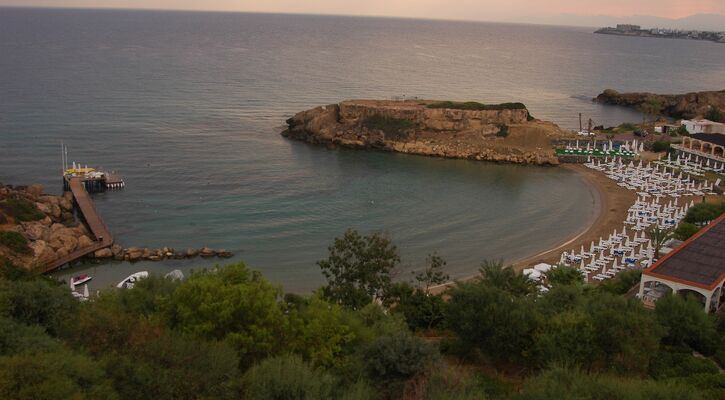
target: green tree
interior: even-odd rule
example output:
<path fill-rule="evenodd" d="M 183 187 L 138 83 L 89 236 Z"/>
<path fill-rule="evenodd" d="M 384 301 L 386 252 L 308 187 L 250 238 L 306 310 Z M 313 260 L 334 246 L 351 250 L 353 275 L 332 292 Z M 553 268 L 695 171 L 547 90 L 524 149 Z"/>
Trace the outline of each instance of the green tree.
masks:
<path fill-rule="evenodd" d="M 696 224 L 702 224 L 707 223 L 717 218 L 725 212 L 725 201 L 717 203 L 700 203 L 689 208 L 684 219 L 685 222 Z"/>
<path fill-rule="evenodd" d="M 516 296 L 508 292 L 481 282 L 461 283 L 449 291 L 450 299 L 446 306 L 446 324 L 452 331 L 456 333 L 459 340 L 472 347 L 503 361 L 517 361 L 524 358 L 524 354 L 530 350 L 532 343 L 532 335 L 539 322 L 536 311 L 533 306 L 533 300 L 528 298 Z"/>
<path fill-rule="evenodd" d="M 59 335 L 75 316 L 78 308 L 78 301 L 72 297 L 68 288 L 46 280 L 40 279 L 11 282 L 0 278 L 0 316 L 5 316 L 30 325 L 36 324 L 45 328 L 50 335 Z"/>
<path fill-rule="evenodd" d="M 47 353 L 23 353 L 10 356 L 0 357 L 0 398 L 10 400 L 19 400 L 104 399 L 114 400 L 118 397 L 100 366 L 85 356 L 64 350 Z"/>
<path fill-rule="evenodd" d="M 552 364 L 578 367 L 589 367 L 599 355 L 596 342 L 596 334 L 592 318 L 581 310 L 573 310 L 560 313 L 545 321 L 535 335 L 534 342 L 534 351 L 541 367 Z"/>
<path fill-rule="evenodd" d="M 537 293 L 537 285 L 522 274 L 515 272 L 511 266 L 504 266 L 503 261 L 496 261 L 484 260 L 479 269 L 481 280 L 484 284 L 492 286 L 508 292 L 518 296 L 525 296 Z"/>
<path fill-rule="evenodd" d="M 418 284 L 418 289 L 422 290 L 427 293 L 431 287 L 446 283 L 450 279 L 449 275 L 444 272 L 445 266 L 448 263 L 435 253 L 428 256 L 426 268 L 421 272 L 415 275 L 415 279 Z"/>
<path fill-rule="evenodd" d="M 326 279 L 328 284 L 323 287 L 323 293 L 330 301 L 355 309 L 359 309 L 370 303 L 375 299 L 384 299 L 385 295 L 391 284 L 391 274 L 400 262 L 397 247 L 391 243 L 390 239 L 376 233 L 368 236 L 361 236 L 356 230 L 347 230 L 342 238 L 336 238 L 333 244 L 328 248 L 329 254 L 328 258 L 317 263 Z"/>
<path fill-rule="evenodd" d="M 381 337 L 365 347 L 362 353 L 367 372 L 371 379 L 384 385 L 392 385 L 394 391 L 401 389 L 396 385 L 425 372 L 438 360 L 439 356 L 437 349 L 432 345 L 427 343 L 421 339 L 407 333 Z"/>
<path fill-rule="evenodd" d="M 696 225 L 688 222 L 681 222 L 678 226 L 674 232 L 674 237 L 678 239 L 683 241 L 688 239 L 700 230 Z"/>
<path fill-rule="evenodd" d="M 249 369 L 245 374 L 242 381 L 243 389 L 243 398 L 249 400 L 319 400 L 332 399 L 335 381 L 332 376 L 320 370 L 316 369 L 297 356 L 282 355 L 266 359 Z"/>
<path fill-rule="evenodd" d="M 704 311 L 703 305 L 696 300 L 684 298 L 674 294 L 658 300 L 655 312 L 658 321 L 665 328 L 667 333 L 663 339 L 664 343 L 676 346 L 688 346 L 705 354 L 713 354 L 718 344 L 715 323 Z"/>
<path fill-rule="evenodd" d="M 174 291 L 171 301 L 172 311 L 172 325 L 182 332 L 192 334 L 202 338 L 217 340 L 225 340 L 237 350 L 243 364 L 283 351 L 288 333 L 288 321 L 280 304 L 281 290 L 267 281 L 257 272 L 250 271 L 243 263 L 239 263 L 209 271 L 195 273 L 183 284 Z"/>
<path fill-rule="evenodd" d="M 653 226 L 655 227 L 650 228 L 647 232 L 654 248 L 654 254 L 655 258 L 659 258 L 660 252 L 665 243 L 673 237 L 674 233 L 672 229 L 665 229 L 661 228 L 657 225 Z"/>
<path fill-rule="evenodd" d="M 714 106 L 710 106 L 709 110 L 705 113 L 704 118 L 710 120 L 710 121 L 721 122 L 725 120 L 725 117 L 720 109 Z"/>
<path fill-rule="evenodd" d="M 663 334 L 663 329 L 656 321 L 653 314 L 644 309 L 640 301 L 610 294 L 603 292 L 599 292 L 594 295 L 588 297 L 584 311 L 591 319 L 595 334 L 594 341 L 598 362 L 595 369 L 611 370 L 623 373 L 642 373 L 647 370 L 649 360 L 658 349 L 660 340 Z"/>
<path fill-rule="evenodd" d="M 547 278 L 549 283 L 553 286 L 562 285 L 566 285 L 583 284 L 583 277 L 581 273 L 578 268 L 565 266 L 558 266 L 560 267 L 550 270 L 547 274 Z"/>

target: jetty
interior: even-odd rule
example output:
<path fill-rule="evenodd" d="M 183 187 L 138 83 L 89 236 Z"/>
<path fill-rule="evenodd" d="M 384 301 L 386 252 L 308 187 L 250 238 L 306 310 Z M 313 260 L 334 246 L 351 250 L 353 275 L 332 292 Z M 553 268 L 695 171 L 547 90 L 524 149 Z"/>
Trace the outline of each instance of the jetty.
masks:
<path fill-rule="evenodd" d="M 94 192 L 126 187 L 123 179 L 118 175 L 97 170 L 87 166 L 83 167 L 74 162 L 68 166 L 67 155 L 67 147 L 62 144 L 63 186 L 65 191 L 70 191 L 73 197 L 73 202 L 79 218 L 87 227 L 93 239 L 93 244 L 75 250 L 67 255 L 56 260 L 48 265 L 40 272 L 47 273 L 95 252 L 113 245 L 114 240 L 112 235 L 94 206 L 89 192 Z"/>
<path fill-rule="evenodd" d="M 42 272 L 46 273 L 73 262 L 85 256 L 103 248 L 110 247 L 113 243 L 113 237 L 94 206 L 86 187 L 86 182 L 80 177 L 71 177 L 66 180 L 69 189 L 73 196 L 74 202 L 79 216 L 85 223 L 93 237 L 94 242 L 92 245 L 80 248 L 61 258 L 48 265 Z"/>

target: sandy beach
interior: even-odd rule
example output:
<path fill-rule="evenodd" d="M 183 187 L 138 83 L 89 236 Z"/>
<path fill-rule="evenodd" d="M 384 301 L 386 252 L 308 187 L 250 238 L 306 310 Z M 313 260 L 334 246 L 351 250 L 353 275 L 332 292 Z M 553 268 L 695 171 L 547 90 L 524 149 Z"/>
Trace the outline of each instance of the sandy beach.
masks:
<path fill-rule="evenodd" d="M 579 164 L 563 164 L 558 168 L 564 168 L 574 171 L 582 176 L 587 183 L 591 191 L 594 204 L 595 214 L 590 224 L 573 237 L 566 240 L 543 252 L 515 261 L 511 264 L 517 272 L 527 267 L 540 263 L 557 263 L 563 251 L 579 250 L 583 244 L 587 250 L 591 242 L 597 240 L 601 237 L 606 237 L 616 229 L 621 231 L 629 208 L 636 200 L 637 194 L 618 185 L 602 173 L 585 167 Z M 431 288 L 431 293 L 440 293 L 455 282 L 451 282 Z M 460 280 L 464 281 L 477 277 L 477 274 Z"/>

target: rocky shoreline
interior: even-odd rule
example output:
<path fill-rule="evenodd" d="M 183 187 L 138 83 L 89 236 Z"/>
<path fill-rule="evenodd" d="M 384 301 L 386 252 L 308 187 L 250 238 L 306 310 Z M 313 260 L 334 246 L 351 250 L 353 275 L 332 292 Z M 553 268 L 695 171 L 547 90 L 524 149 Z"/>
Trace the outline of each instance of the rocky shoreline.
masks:
<path fill-rule="evenodd" d="M 503 105 L 488 106 L 476 103 L 435 102 L 430 100 L 400 101 L 368 100 L 350 100 L 301 112 L 286 121 L 288 126 L 281 134 L 288 138 L 333 148 L 338 147 L 373 149 L 428 156 L 469 159 L 522 164 L 555 165 L 559 163 L 551 145 L 553 140 L 572 136 L 552 123 L 533 119 L 524 106 L 514 102 L 510 109 Z M 450 104 L 452 108 L 438 107 L 437 104 Z"/>
<path fill-rule="evenodd" d="M 725 112 L 725 90 L 717 91 L 694 92 L 690 93 L 673 95 L 664 95 L 649 93 L 621 93 L 612 89 L 607 89 L 593 99 L 597 103 L 621 106 L 635 109 L 644 112 L 648 112 L 652 105 L 660 109 L 654 114 L 660 114 L 675 118 L 681 118 L 690 119 L 704 116 L 712 106 Z"/>
<path fill-rule="evenodd" d="M 45 194 L 41 185 L 22 186 L 0 185 L 0 267 L 4 260 L 15 266 L 30 270 L 41 270 L 46 266 L 78 249 L 91 246 L 95 243 L 86 227 L 75 219 L 72 193 L 66 192 L 60 196 Z M 168 247 L 155 249 L 139 247 L 124 248 L 118 244 L 98 250 L 87 258 L 99 260 L 135 261 L 161 261 L 167 259 L 190 259 L 198 257 L 207 258 L 228 258 L 234 255 L 223 249 L 212 249 L 207 247 L 178 250 Z"/>

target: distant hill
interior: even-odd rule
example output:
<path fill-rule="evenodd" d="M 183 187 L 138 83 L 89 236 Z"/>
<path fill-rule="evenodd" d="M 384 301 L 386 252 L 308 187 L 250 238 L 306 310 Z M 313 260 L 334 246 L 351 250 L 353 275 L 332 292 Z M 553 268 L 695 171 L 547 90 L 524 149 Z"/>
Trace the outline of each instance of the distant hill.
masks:
<path fill-rule="evenodd" d="M 642 26 L 644 28 L 662 28 L 696 30 L 725 31 L 725 15 L 717 14 L 698 14 L 678 19 L 671 19 L 653 16 L 643 16 L 639 15 L 624 17 L 602 16 L 584 16 L 569 14 L 563 14 L 558 16 L 546 17 L 541 18 L 541 23 L 563 25 L 586 26 L 597 27 L 614 26 L 618 24 L 634 24 Z"/>

